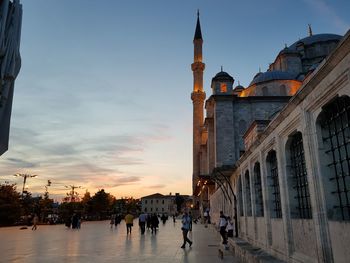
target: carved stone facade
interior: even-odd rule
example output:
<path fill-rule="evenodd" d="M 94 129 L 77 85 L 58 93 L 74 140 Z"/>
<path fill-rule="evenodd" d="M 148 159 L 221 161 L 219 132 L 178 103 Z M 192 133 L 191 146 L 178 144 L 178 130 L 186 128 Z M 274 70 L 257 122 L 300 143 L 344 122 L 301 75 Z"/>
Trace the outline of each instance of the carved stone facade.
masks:
<path fill-rule="evenodd" d="M 217 223 L 220 210 L 236 220 L 236 239 L 229 240 L 237 256 L 245 262 L 257 262 L 261 259 L 268 260 L 280 260 L 290 262 L 345 262 L 350 256 L 347 245 L 350 241 L 350 83 L 350 33 L 343 36 L 331 34 L 323 34 L 313 35 L 310 28 L 310 35 L 283 49 L 278 55 L 267 71 L 257 73 L 247 88 L 238 85 L 234 88 L 234 78 L 222 70 L 211 81 L 212 94 L 205 102 L 206 116 L 200 130 L 200 150 L 196 155 L 199 165 L 199 174 L 194 184 L 194 194 L 201 202 L 197 203 L 202 211 L 209 206 L 212 222 Z"/>
<path fill-rule="evenodd" d="M 252 260 L 254 254 L 242 250 L 240 243 L 245 242 L 245 246 L 260 252 L 264 251 L 277 258 L 289 262 L 348 262 L 350 255 L 348 248 L 350 241 L 350 210 L 349 206 L 350 190 L 350 44 L 350 33 L 347 33 L 335 49 L 303 83 L 299 91 L 270 123 L 264 131 L 256 133 L 252 127 L 245 135 L 247 148 L 245 152 L 235 164 L 230 179 L 231 185 L 237 198 L 237 204 L 227 202 L 222 191 L 218 190 L 210 198 L 214 222 L 217 218 L 218 209 L 212 209 L 217 206 L 227 214 L 234 217 L 233 206 L 237 206 L 238 238 L 231 241 L 236 253 L 243 261 Z"/>

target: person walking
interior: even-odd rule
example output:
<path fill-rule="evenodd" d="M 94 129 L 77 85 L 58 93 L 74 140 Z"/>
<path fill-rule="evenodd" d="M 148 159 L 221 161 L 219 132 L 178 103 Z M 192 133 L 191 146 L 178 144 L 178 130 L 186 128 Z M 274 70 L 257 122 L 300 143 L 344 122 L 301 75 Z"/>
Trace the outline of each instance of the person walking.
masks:
<path fill-rule="evenodd" d="M 227 222 L 226 216 L 223 213 L 223 211 L 220 211 L 220 217 L 219 221 L 220 233 L 222 237 L 223 241 L 222 243 L 225 244 L 227 244 L 226 230 Z"/>
<path fill-rule="evenodd" d="M 116 217 L 115 213 L 114 215 L 113 213 L 111 216 L 110 225 L 111 230 L 112 229 L 115 223 Z"/>
<path fill-rule="evenodd" d="M 141 230 L 141 234 L 142 236 L 145 232 L 145 227 L 147 218 L 147 214 L 143 213 L 141 215 L 140 213 L 139 220 L 139 225 Z"/>
<path fill-rule="evenodd" d="M 153 231 L 155 235 L 156 234 L 158 226 L 159 226 L 159 220 L 157 215 L 156 214 L 155 212 L 151 217 L 151 221 L 150 219 L 152 233 L 153 235 Z"/>
<path fill-rule="evenodd" d="M 128 212 L 124 219 L 125 219 L 127 231 L 127 234 L 131 233 L 129 234 L 131 234 L 133 223 L 134 218 L 133 215 L 132 215 Z"/>
<path fill-rule="evenodd" d="M 33 220 L 33 225 L 32 230 L 36 230 L 37 228 L 37 226 L 39 219 L 37 214 L 35 214 Z"/>
<path fill-rule="evenodd" d="M 226 229 L 227 233 L 227 237 L 231 237 L 232 239 L 233 235 L 233 231 L 234 227 L 233 228 L 233 223 L 230 217 L 227 217 L 227 224 Z"/>
<path fill-rule="evenodd" d="M 151 227 L 151 219 L 152 215 L 151 214 L 147 214 L 146 224 L 147 228 L 148 231 Z"/>
<path fill-rule="evenodd" d="M 191 220 L 186 210 L 182 218 L 182 228 L 181 228 L 183 236 L 183 246 L 182 244 L 181 248 L 185 248 L 187 242 L 188 243 L 191 248 L 193 242 L 192 241 L 188 239 L 187 235 L 190 228 L 190 222 Z"/>

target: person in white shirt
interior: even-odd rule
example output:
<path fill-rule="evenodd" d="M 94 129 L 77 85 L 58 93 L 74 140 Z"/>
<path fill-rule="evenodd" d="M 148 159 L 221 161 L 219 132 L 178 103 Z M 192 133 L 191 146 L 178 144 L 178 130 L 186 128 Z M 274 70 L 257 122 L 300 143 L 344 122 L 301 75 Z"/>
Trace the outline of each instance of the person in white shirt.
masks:
<path fill-rule="evenodd" d="M 219 221 L 220 233 L 222 237 L 223 241 L 223 244 L 227 244 L 226 230 L 227 222 L 226 216 L 223 213 L 223 211 L 220 211 L 220 217 Z"/>
<path fill-rule="evenodd" d="M 233 228 L 234 230 L 233 225 L 233 223 L 230 217 L 228 217 L 227 220 L 227 224 L 226 229 L 227 233 L 227 237 L 233 237 Z"/>

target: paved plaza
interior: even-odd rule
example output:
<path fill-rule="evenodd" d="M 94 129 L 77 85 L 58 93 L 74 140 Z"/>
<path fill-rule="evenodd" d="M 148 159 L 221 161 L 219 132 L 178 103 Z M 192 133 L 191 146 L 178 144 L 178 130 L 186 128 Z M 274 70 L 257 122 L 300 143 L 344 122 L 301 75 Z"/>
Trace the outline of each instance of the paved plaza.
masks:
<path fill-rule="evenodd" d="M 29 228 L 25 230 L 21 230 L 17 227 L 0 228 L 1 243 L 0 254 L 0 262 L 17 262 L 36 263 L 43 262 L 47 263 L 64 262 L 112 262 L 125 263 L 138 262 L 149 263 L 153 262 L 158 263 L 178 262 L 199 263 L 234 262 L 233 256 L 226 250 L 225 255 L 223 260 L 218 257 L 218 250 L 220 247 L 220 238 L 217 232 L 212 228 L 205 228 L 200 224 L 194 224 L 193 231 L 189 233 L 189 237 L 193 242 L 192 248 L 181 249 L 182 242 L 181 223 L 179 220 L 175 223 L 170 220 L 164 225 L 160 223 L 159 230 L 156 235 L 152 235 L 147 229 L 145 235 L 141 235 L 135 219 L 132 235 L 126 235 L 126 229 L 124 221 L 115 229 L 110 229 L 109 221 L 91 222 L 83 222 L 81 229 L 77 230 L 68 229 L 63 225 L 59 225 L 49 226 L 39 225 L 37 230 L 33 231 Z"/>

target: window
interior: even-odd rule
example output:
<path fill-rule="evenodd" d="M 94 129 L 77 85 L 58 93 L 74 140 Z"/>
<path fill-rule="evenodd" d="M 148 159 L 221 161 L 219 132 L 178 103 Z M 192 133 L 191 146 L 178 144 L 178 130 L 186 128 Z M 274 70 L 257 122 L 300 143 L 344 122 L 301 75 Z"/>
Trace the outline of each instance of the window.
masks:
<path fill-rule="evenodd" d="M 255 203 L 255 215 L 258 217 L 263 217 L 264 215 L 264 208 L 263 201 L 262 188 L 261 175 L 260 168 L 260 164 L 258 161 L 254 166 L 254 180 L 255 198 L 256 198 Z"/>
<path fill-rule="evenodd" d="M 249 171 L 247 170 L 245 174 L 245 194 L 246 200 L 247 216 L 252 216 L 252 210 L 251 201 L 251 197 L 250 182 Z"/>
<path fill-rule="evenodd" d="M 153 210 L 152 206 L 150 209 L 151 213 Z"/>
<path fill-rule="evenodd" d="M 147 204 L 147 200 L 145 200 L 145 204 Z"/>
<path fill-rule="evenodd" d="M 276 218 L 282 218 L 281 202 L 280 195 L 280 191 L 278 173 L 278 168 L 277 163 L 276 152 L 274 151 L 270 151 L 267 157 L 267 168 L 269 175 L 268 174 L 269 184 L 269 193 L 271 202 L 270 205 L 271 213 L 271 217 Z"/>
<path fill-rule="evenodd" d="M 242 194 L 242 190 L 241 177 L 239 177 L 238 184 L 238 194 L 239 208 L 239 212 L 240 216 L 244 216 L 243 207 L 243 202 L 242 198 L 243 198 Z"/>
<path fill-rule="evenodd" d="M 147 206 L 144 210 L 144 212 L 147 212 Z"/>
<path fill-rule="evenodd" d="M 151 204 L 153 204 L 153 200 L 151 200 Z"/>
<path fill-rule="evenodd" d="M 162 208 L 163 213 L 164 212 L 164 208 Z"/>
<path fill-rule="evenodd" d="M 294 214 L 294 216 L 298 218 L 308 219 L 312 219 L 312 213 L 310 197 L 305 161 L 303 144 L 302 133 L 298 132 L 290 138 L 289 148 L 290 154 L 290 170 L 292 179 L 290 183 L 291 201 L 291 208 L 292 218 Z"/>
<path fill-rule="evenodd" d="M 157 198 L 156 202 L 158 205 L 158 201 L 159 201 Z"/>
<path fill-rule="evenodd" d="M 287 96 L 287 92 L 286 87 L 285 85 L 281 85 L 279 88 L 280 97 L 281 96 Z"/>
<path fill-rule="evenodd" d="M 156 211 L 158 211 L 158 208 L 156 208 Z"/>
<path fill-rule="evenodd" d="M 162 200 L 162 204 L 164 204 L 164 200 Z"/>
<path fill-rule="evenodd" d="M 262 96 L 268 96 L 268 89 L 265 85 L 263 88 L 262 86 Z"/>
<path fill-rule="evenodd" d="M 328 218 L 335 220 L 350 220 L 350 135 L 350 99 L 347 95 L 337 98 L 325 106 L 324 106 L 320 115 L 317 120 L 318 134 L 321 135 L 320 150 L 320 162 L 324 166 L 321 168 L 326 197 Z"/>
<path fill-rule="evenodd" d="M 220 92 L 222 93 L 226 93 L 227 91 L 227 84 L 223 83 L 221 83 L 220 88 Z"/>

